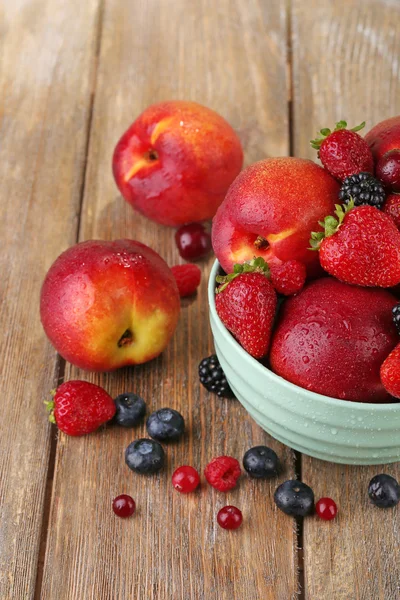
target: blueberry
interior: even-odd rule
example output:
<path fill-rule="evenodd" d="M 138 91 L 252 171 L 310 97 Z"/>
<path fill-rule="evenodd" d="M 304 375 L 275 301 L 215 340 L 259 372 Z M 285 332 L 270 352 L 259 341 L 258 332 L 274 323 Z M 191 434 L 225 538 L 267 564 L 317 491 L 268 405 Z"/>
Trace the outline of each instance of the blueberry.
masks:
<path fill-rule="evenodd" d="M 250 476 L 256 478 L 265 478 L 265 479 L 277 476 L 279 468 L 279 462 L 276 453 L 271 449 L 265 446 L 257 446 L 247 450 L 243 458 L 243 466 Z"/>
<path fill-rule="evenodd" d="M 152 438 L 163 441 L 172 440 L 176 440 L 183 435 L 185 427 L 184 419 L 180 413 L 170 408 L 163 408 L 152 413 L 147 420 L 147 431 Z"/>
<path fill-rule="evenodd" d="M 301 481 L 293 480 L 288 480 L 280 485 L 275 491 L 274 498 L 277 507 L 285 513 L 294 516 L 305 516 L 311 513 L 314 507 L 314 494 L 312 489 Z"/>
<path fill-rule="evenodd" d="M 125 452 L 125 462 L 130 469 L 141 474 L 150 474 L 159 471 L 164 465 L 165 454 L 161 445 L 157 442 L 153 440 L 144 438 L 133 442 L 128 446 Z"/>
<path fill-rule="evenodd" d="M 116 413 L 113 421 L 119 425 L 125 427 L 132 427 L 140 422 L 144 416 L 146 411 L 146 406 L 144 400 L 139 396 L 133 393 L 125 393 L 117 396 L 114 400 L 116 407 Z"/>
<path fill-rule="evenodd" d="M 371 500 L 378 508 L 389 508 L 398 504 L 400 500 L 400 487 L 396 479 L 386 474 L 378 474 L 371 479 L 368 488 L 368 493 Z"/>

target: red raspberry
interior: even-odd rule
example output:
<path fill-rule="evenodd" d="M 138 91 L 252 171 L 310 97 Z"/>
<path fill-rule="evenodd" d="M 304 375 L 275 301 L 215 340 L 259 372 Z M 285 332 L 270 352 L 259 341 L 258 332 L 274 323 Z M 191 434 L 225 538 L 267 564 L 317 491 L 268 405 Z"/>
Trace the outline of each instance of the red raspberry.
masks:
<path fill-rule="evenodd" d="M 171 269 L 176 281 L 178 288 L 180 296 L 183 297 L 193 295 L 200 283 L 201 277 L 201 272 L 200 268 L 196 265 L 189 263 L 186 264 L 173 266 Z"/>
<path fill-rule="evenodd" d="M 400 194 L 389 194 L 383 207 L 383 211 L 391 217 L 398 229 L 400 229 Z"/>
<path fill-rule="evenodd" d="M 116 411 L 116 407 L 114 402 L 110 395 L 102 388 L 94 384 L 84 381 L 76 380 L 66 382 L 59 386 L 55 392 L 53 401 L 46 403 L 48 409 L 50 413 L 49 420 L 57 424 L 58 428 L 65 433 L 72 436 L 79 436 L 93 432 L 106 422 L 112 419 Z"/>
<path fill-rule="evenodd" d="M 293 295 L 301 291 L 306 281 L 306 268 L 304 264 L 296 260 L 290 260 L 278 266 L 270 265 L 271 275 L 271 282 L 277 292 L 286 296 Z"/>
<path fill-rule="evenodd" d="M 206 466 L 205 472 L 205 477 L 208 483 L 217 490 L 225 492 L 233 489 L 236 485 L 237 481 L 241 474 L 241 470 L 239 462 L 235 458 L 228 456 L 222 456 L 215 458 Z"/>

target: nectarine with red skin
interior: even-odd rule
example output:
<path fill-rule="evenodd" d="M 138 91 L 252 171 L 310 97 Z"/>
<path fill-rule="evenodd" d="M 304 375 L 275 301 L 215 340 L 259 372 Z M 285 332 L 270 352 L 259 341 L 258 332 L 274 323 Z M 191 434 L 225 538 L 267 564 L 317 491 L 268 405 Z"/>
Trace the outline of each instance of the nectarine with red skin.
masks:
<path fill-rule="evenodd" d="M 43 327 L 53 345 L 63 358 L 83 369 L 97 371 L 109 371 L 124 366 L 142 363 L 154 358 L 162 352 L 173 334 L 179 318 L 180 302 L 178 291 L 172 272 L 160 256 L 144 244 L 129 239 L 113 241 L 92 240 L 80 243 L 70 248 L 58 257 L 49 270 L 42 286 L 40 310 Z"/>
<path fill-rule="evenodd" d="M 230 185 L 242 168 L 243 152 L 239 138 L 227 121 L 214 111 L 194 102 L 171 101 L 155 104 L 146 109 L 127 130 L 116 145 L 113 157 L 113 171 L 116 183 L 123 197 L 136 209 L 149 218 L 161 224 L 173 226 L 211 219 L 222 201 Z"/>
<path fill-rule="evenodd" d="M 325 170 L 310 160 L 295 158 L 270 158 L 251 165 L 240 174 L 230 188 L 226 197 L 213 220 L 212 233 L 213 250 L 226 273 L 232 272 L 234 264 L 251 260 L 255 256 L 261 256 L 270 264 L 280 265 L 288 261 L 296 260 L 305 264 L 309 275 L 314 276 L 321 273 L 318 255 L 308 249 L 311 231 L 321 229 L 317 222 L 335 211 L 334 204 L 338 201 L 339 183 Z"/>
<path fill-rule="evenodd" d="M 396 298 L 386 290 L 366 288 L 348 285 L 332 278 L 322 278 L 309 284 L 299 295 L 286 301 L 281 311 L 271 345 L 270 362 L 273 371 L 287 380 L 305 389 L 339 399 L 363 402 L 387 402 L 391 399 L 380 381 L 380 366 L 398 342 L 398 335 L 392 319 L 392 309 L 397 303 Z"/>
<path fill-rule="evenodd" d="M 400 115 L 384 120 L 376 125 L 366 134 L 364 139 L 368 143 L 374 158 L 376 164 L 382 156 L 387 152 L 394 149 L 400 149 Z"/>

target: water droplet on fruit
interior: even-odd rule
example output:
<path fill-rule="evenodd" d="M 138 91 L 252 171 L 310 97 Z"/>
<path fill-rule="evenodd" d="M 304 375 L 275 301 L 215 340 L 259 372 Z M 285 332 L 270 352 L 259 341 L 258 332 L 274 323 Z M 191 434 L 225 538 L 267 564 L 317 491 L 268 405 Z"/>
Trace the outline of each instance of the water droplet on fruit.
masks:
<path fill-rule="evenodd" d="M 302 360 L 304 364 L 308 364 L 310 360 L 308 356 L 304 356 L 303 355 Z"/>
<path fill-rule="evenodd" d="M 181 120 L 179 124 L 181 127 L 184 126 L 184 122 L 182 121 Z"/>

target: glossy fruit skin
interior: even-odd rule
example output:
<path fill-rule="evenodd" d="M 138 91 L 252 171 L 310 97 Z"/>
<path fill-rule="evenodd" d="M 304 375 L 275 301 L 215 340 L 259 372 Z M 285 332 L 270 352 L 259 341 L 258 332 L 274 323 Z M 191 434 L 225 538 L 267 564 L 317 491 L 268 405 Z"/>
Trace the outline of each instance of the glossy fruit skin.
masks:
<path fill-rule="evenodd" d="M 279 460 L 277 455 L 272 449 L 265 446 L 257 446 L 247 450 L 243 458 L 243 467 L 251 477 L 259 479 L 267 479 L 278 476 L 279 470 Z"/>
<path fill-rule="evenodd" d="M 256 358 L 263 358 L 268 352 L 277 303 L 276 293 L 270 281 L 263 273 L 243 273 L 230 282 L 224 290 L 216 294 L 215 304 L 218 315 L 226 327 L 250 355 Z"/>
<path fill-rule="evenodd" d="M 191 261 L 200 259 L 208 255 L 212 248 L 210 234 L 206 231 L 204 226 L 200 223 L 190 223 L 179 228 L 175 234 L 175 240 L 180 255 L 183 259 Z"/>
<path fill-rule="evenodd" d="M 163 448 L 157 441 L 150 439 L 143 438 L 129 444 L 125 453 L 125 462 L 130 469 L 140 474 L 152 474 L 158 472 L 163 468 L 165 460 L 165 454 Z"/>
<path fill-rule="evenodd" d="M 235 458 L 228 456 L 221 456 L 213 459 L 206 467 L 204 472 L 206 480 L 211 486 L 220 491 L 226 492 L 236 487 L 237 481 L 241 474 L 240 464 Z"/>
<path fill-rule="evenodd" d="M 184 465 L 175 470 L 172 476 L 172 483 L 174 488 L 181 493 L 185 493 L 184 494 L 193 492 L 200 484 L 200 478 L 199 474 L 197 470 L 190 466 Z"/>
<path fill-rule="evenodd" d="M 387 357 L 382 364 L 380 371 L 381 382 L 388 393 L 395 398 L 400 399 L 400 344 L 398 344 L 392 352 Z"/>
<path fill-rule="evenodd" d="M 161 441 L 171 441 L 179 439 L 184 434 L 185 428 L 185 421 L 181 414 L 176 410 L 169 408 L 163 408 L 154 412 L 148 417 L 146 425 L 148 433 L 152 438 Z"/>
<path fill-rule="evenodd" d="M 217 521 L 221 528 L 228 530 L 234 530 L 238 528 L 242 523 L 243 519 L 242 512 L 237 508 L 233 506 L 226 506 L 221 508 L 217 515 Z"/>
<path fill-rule="evenodd" d="M 376 166 L 376 175 L 390 191 L 400 193 L 400 149 L 396 148 L 386 153 L 381 157 Z"/>
<path fill-rule="evenodd" d="M 306 281 L 307 273 L 305 265 L 297 260 L 292 260 L 277 266 L 271 266 L 271 282 L 277 293 L 287 296 L 293 295 L 299 293 L 304 286 Z"/>
<path fill-rule="evenodd" d="M 376 125 L 366 134 L 364 139 L 368 143 L 374 158 L 376 164 L 382 156 L 387 152 L 394 149 L 400 148 L 400 115 L 384 120 Z"/>
<path fill-rule="evenodd" d="M 303 482 L 295 480 L 288 480 L 280 485 L 276 490 L 274 494 L 274 499 L 278 508 L 288 515 L 295 516 L 307 516 L 314 510 L 314 494 L 312 489 Z"/>
<path fill-rule="evenodd" d="M 125 393 L 117 396 L 114 400 L 116 407 L 116 413 L 114 419 L 115 423 L 123 427 L 132 427 L 138 424 L 144 417 L 146 410 L 146 405 L 143 399 L 139 396 L 133 393 Z"/>
<path fill-rule="evenodd" d="M 242 168 L 243 152 L 239 138 L 227 121 L 214 111 L 194 102 L 170 101 L 152 105 L 141 114 L 122 136 L 115 147 L 113 158 L 113 172 L 116 183 L 123 197 L 137 210 L 149 218 L 161 224 L 173 226 L 211 219 L 231 184 Z"/>
<path fill-rule="evenodd" d="M 386 199 L 386 201 L 383 208 L 383 212 L 390 216 L 394 222 L 397 228 L 400 229 L 400 194 L 389 194 Z"/>
<path fill-rule="evenodd" d="M 333 212 L 339 189 L 339 183 L 322 168 L 309 160 L 294 158 L 273 158 L 260 161 L 246 168 L 233 183 L 214 218 L 212 228 L 212 241 L 214 251 L 225 273 L 232 273 L 234 264 L 251 260 L 256 256 L 262 256 L 270 266 L 291 260 L 298 260 L 306 265 L 308 274 L 315 276 L 321 273 L 317 255 L 308 250 L 310 233 L 319 228 L 318 222 Z M 264 247 L 256 242 L 259 235 L 269 243 Z"/>
<path fill-rule="evenodd" d="M 331 175 L 341 181 L 352 175 L 363 171 L 373 173 L 374 168 L 372 155 L 367 143 L 359 134 L 350 130 L 342 129 L 337 131 L 332 132 L 321 144 L 318 155 L 323 165 Z"/>
<path fill-rule="evenodd" d="M 173 274 L 163 259 L 154 251 L 142 243 L 126 239 L 113 241 L 88 240 L 75 245 L 60 255 L 48 271 L 41 290 L 40 314 L 44 329 L 52 344 L 64 359 L 85 370 L 98 371 L 111 371 L 123 366 L 144 363 L 159 355 L 165 348 L 174 333 L 179 318 L 180 308 L 179 294 Z M 123 337 L 129 331 L 136 343 L 130 343 L 128 338 Z"/>
<path fill-rule="evenodd" d="M 356 207 L 345 215 L 343 222 L 336 233 L 324 239 L 321 244 L 319 252 L 320 263 L 324 270 L 343 282 L 356 285 L 374 287 L 392 287 L 400 283 L 400 233 L 390 217 L 374 207 L 365 205 Z"/>
<path fill-rule="evenodd" d="M 65 433 L 71 436 L 80 436 L 93 432 L 103 424 L 111 420 L 114 416 L 116 410 L 112 397 L 102 388 L 94 384 L 84 381 L 77 380 L 66 382 L 59 386 L 56 391 L 54 397 L 54 415 L 58 428 Z"/>
<path fill-rule="evenodd" d="M 398 343 L 398 335 L 392 319 L 392 309 L 398 301 L 389 291 L 348 285 L 331 278 L 324 278 L 308 284 L 298 296 L 288 299 L 281 309 L 271 345 L 270 360 L 272 370 L 285 379 L 308 390 L 338 399 L 363 402 L 388 402 L 389 397 L 380 380 L 380 367 L 385 359 Z"/>
<path fill-rule="evenodd" d="M 369 499 L 379 508 L 390 508 L 396 506 L 400 500 L 400 487 L 396 479 L 386 474 L 378 474 L 371 479 L 368 488 Z"/>
<path fill-rule="evenodd" d="M 182 265 L 176 265 L 171 268 L 172 273 L 175 279 L 178 289 L 180 297 L 187 297 L 193 295 L 196 291 L 201 281 L 201 271 L 197 265 L 189 263 Z"/>
<path fill-rule="evenodd" d="M 316 504 L 316 513 L 321 519 L 329 521 L 335 518 L 337 514 L 337 506 L 333 499 L 326 497 L 322 497 Z"/>
<path fill-rule="evenodd" d="M 113 500 L 112 507 L 114 512 L 118 517 L 122 518 L 126 518 L 131 516 L 134 514 L 136 507 L 135 501 L 128 495 L 123 494 L 118 496 Z"/>
<path fill-rule="evenodd" d="M 216 355 L 212 355 L 204 358 L 199 364 L 198 370 L 200 383 L 209 391 L 217 394 L 218 397 L 233 398 L 233 393 L 228 383 L 217 356 Z"/>

